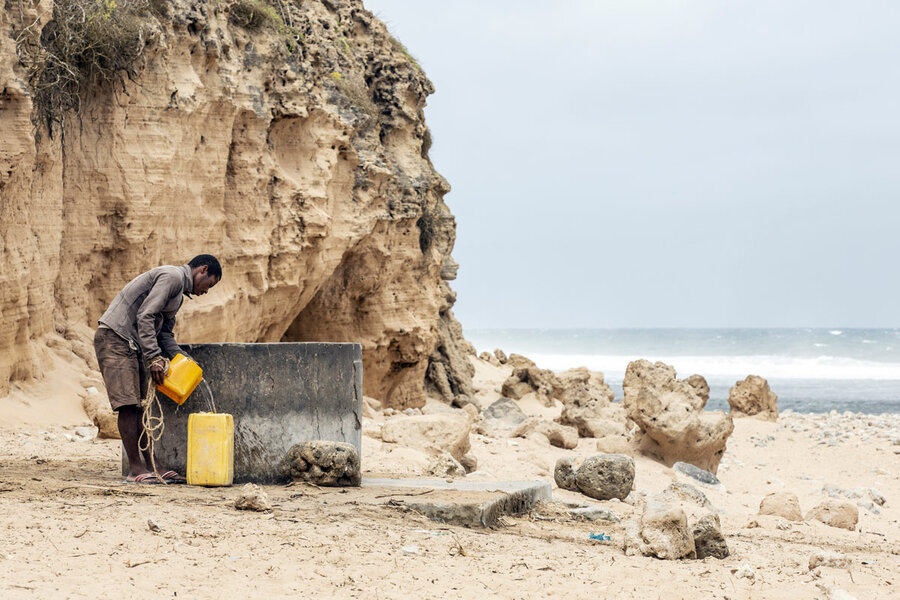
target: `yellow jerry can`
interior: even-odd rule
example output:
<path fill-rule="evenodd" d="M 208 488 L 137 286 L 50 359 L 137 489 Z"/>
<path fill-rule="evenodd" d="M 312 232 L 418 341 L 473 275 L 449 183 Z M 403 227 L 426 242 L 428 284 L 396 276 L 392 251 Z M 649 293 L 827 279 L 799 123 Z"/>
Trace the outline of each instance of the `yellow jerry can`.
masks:
<path fill-rule="evenodd" d="M 193 413 L 188 416 L 187 461 L 186 477 L 188 484 L 204 486 L 230 486 L 233 482 L 234 433 L 233 418 L 231 414 L 215 413 Z"/>
<path fill-rule="evenodd" d="M 191 359 L 179 353 L 172 358 L 168 372 L 165 377 L 163 385 L 156 385 L 158 390 L 180 405 L 186 400 L 202 380 L 202 368 Z"/>

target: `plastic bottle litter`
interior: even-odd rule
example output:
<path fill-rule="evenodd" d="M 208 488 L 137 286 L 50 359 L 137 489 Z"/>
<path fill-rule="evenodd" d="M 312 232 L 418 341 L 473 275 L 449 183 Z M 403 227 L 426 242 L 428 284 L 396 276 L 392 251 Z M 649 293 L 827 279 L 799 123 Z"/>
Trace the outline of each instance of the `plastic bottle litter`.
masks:
<path fill-rule="evenodd" d="M 611 540 L 610 536 L 602 532 L 598 534 L 591 534 L 589 535 L 589 539 L 593 540 L 602 541 L 609 541 Z"/>
<path fill-rule="evenodd" d="M 414 545 L 404 546 L 400 549 L 404 554 L 411 555 L 419 555 L 419 550 L 418 546 Z"/>

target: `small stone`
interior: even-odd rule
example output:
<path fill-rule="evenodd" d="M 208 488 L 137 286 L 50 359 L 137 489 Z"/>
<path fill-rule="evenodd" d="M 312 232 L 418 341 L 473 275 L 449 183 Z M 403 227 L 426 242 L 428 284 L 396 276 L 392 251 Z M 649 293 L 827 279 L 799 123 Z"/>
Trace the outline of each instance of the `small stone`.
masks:
<path fill-rule="evenodd" d="M 692 524 L 692 531 L 696 552 L 696 556 L 699 560 L 708 556 L 720 559 L 726 558 L 729 554 L 727 544 L 721 530 L 721 527 L 718 515 L 714 514 L 707 514 Z"/>
<path fill-rule="evenodd" d="M 676 471 L 707 485 L 720 485 L 721 482 L 718 479 L 713 473 L 699 468 L 694 465 L 684 462 L 676 462 L 672 468 Z"/>
<path fill-rule="evenodd" d="M 572 458 L 562 458 L 557 461 L 554 470 L 554 479 L 558 487 L 565 490 L 574 491 L 579 491 L 576 483 L 574 466 Z"/>
<path fill-rule="evenodd" d="M 148 526 L 148 529 L 152 532 L 158 533 L 162 531 L 159 525 L 151 518 L 149 518 L 147 522 Z"/>
<path fill-rule="evenodd" d="M 254 483 L 248 483 L 241 488 L 239 497 L 235 501 L 235 508 L 239 510 L 249 510 L 261 512 L 270 511 L 272 508 L 267 495 L 265 491 Z"/>
<path fill-rule="evenodd" d="M 466 474 L 466 470 L 462 464 L 451 456 L 449 453 L 443 452 L 435 458 L 428 469 L 429 474 L 439 477 L 464 477 Z"/>
<path fill-rule="evenodd" d="M 802 521 L 803 519 L 798 499 L 795 493 L 788 492 L 775 492 L 767 495 L 761 502 L 759 508 L 759 515 L 771 515 L 780 517 L 792 521 Z"/>
<path fill-rule="evenodd" d="M 490 421 L 493 426 L 501 428 L 513 428 L 526 420 L 527 416 L 515 401 L 508 398 L 500 398 L 485 409 L 482 414 L 486 420 Z"/>
<path fill-rule="evenodd" d="M 845 555 L 841 553 L 822 550 L 817 550 L 811 554 L 808 565 L 809 571 L 822 566 L 836 568 L 846 568 L 850 566 L 850 561 Z"/>
<path fill-rule="evenodd" d="M 852 503 L 828 499 L 818 505 L 809 511 L 804 519 L 808 520 L 815 519 L 833 527 L 851 530 L 855 530 L 858 520 L 858 510 Z"/>
<path fill-rule="evenodd" d="M 735 577 L 740 578 L 746 578 L 752 580 L 756 579 L 756 574 L 754 569 L 747 563 L 743 563 L 734 573 Z"/>

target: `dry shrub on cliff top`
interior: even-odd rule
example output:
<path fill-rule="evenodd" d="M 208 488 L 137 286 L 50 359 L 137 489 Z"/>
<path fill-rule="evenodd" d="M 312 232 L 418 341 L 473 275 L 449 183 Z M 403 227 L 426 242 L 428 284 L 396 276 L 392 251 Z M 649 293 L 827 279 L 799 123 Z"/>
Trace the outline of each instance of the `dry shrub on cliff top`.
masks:
<path fill-rule="evenodd" d="M 35 116 L 38 123 L 45 123 L 49 130 L 54 122 L 60 122 L 67 111 L 79 111 L 83 94 L 89 85 L 97 83 L 122 83 L 125 76 L 133 77 L 136 62 L 147 44 L 147 39 L 155 24 L 151 10 L 160 3 L 149 0 L 55 0 L 52 9 L 52 18 L 42 29 L 38 29 L 39 20 L 23 30 L 17 40 L 17 50 L 20 62 L 28 69 L 28 79 L 34 95 Z"/>

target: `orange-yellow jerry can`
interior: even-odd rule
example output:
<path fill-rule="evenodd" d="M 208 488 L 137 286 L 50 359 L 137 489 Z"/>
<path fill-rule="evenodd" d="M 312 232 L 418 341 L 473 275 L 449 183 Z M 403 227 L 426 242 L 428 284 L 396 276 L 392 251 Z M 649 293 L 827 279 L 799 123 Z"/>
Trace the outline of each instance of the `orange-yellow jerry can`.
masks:
<path fill-rule="evenodd" d="M 163 384 L 156 386 L 158 390 L 181 406 L 202 380 L 202 368 L 191 359 L 179 353 L 174 356 L 170 363 L 169 370 L 165 377 Z"/>
<path fill-rule="evenodd" d="M 188 484 L 204 486 L 229 486 L 233 484 L 234 436 L 233 415 L 220 413 L 193 413 L 188 416 L 187 456 L 186 480 Z"/>

